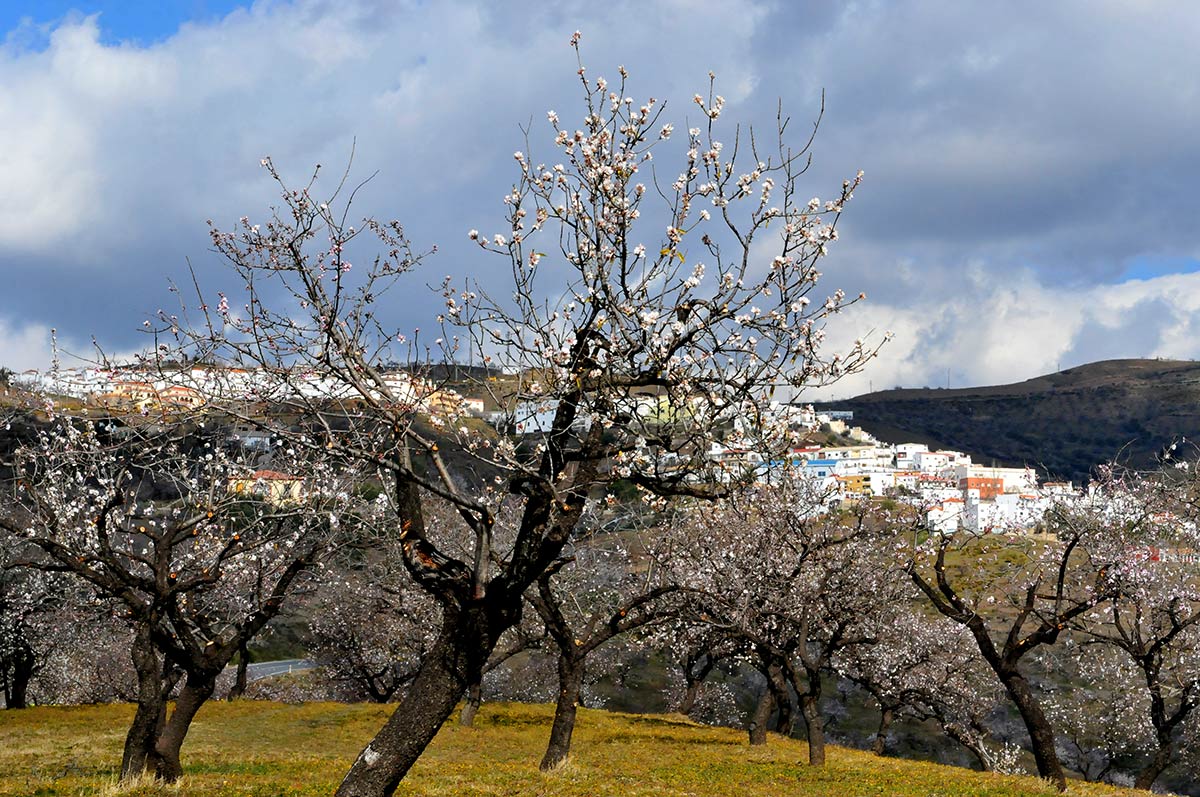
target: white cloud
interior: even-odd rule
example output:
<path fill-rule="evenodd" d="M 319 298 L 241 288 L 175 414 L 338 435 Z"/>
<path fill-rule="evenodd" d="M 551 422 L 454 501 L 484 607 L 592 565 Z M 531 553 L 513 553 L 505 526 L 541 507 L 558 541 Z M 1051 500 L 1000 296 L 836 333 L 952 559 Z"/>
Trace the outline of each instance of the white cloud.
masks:
<path fill-rule="evenodd" d="M 33 324 L 22 326 L 0 317 L 0 367 L 5 367 L 17 372 L 34 368 L 43 369 L 51 360 L 51 328 L 38 324 Z"/>
<path fill-rule="evenodd" d="M 514 149 L 538 148 L 545 110 L 555 108 L 569 124 L 580 114 L 570 32 L 581 28 L 588 75 L 615 78 L 618 63 L 629 67 L 633 94 L 667 99 L 677 130 L 714 69 L 731 119 L 772 124 L 778 97 L 801 138 L 823 88 L 828 111 L 801 194 L 826 194 L 861 167 L 868 176 L 844 218 L 829 285 L 871 296 L 853 326 L 893 328 L 899 336 L 867 378 L 876 385 L 942 383 L 949 367 L 953 384 L 1026 378 L 1076 356 L 1194 353 L 1185 285 L 1113 283 L 1135 257 L 1197 257 L 1200 247 L 1190 192 L 1200 169 L 1200 143 L 1192 133 L 1200 119 L 1200 15 L 1167 2 L 1133 10 L 1118 2 L 965 8 L 957 2 L 820 4 L 627 0 L 579 10 L 534 3 L 501 6 L 467 0 L 443 3 L 302 0 L 257 3 L 213 23 L 190 24 L 152 46 L 113 45 L 96 31 L 104 18 L 68 18 L 44 36 L 12 35 L 0 49 L 0 269 L 8 279 L 0 311 L 16 331 L 56 326 L 79 341 L 95 334 L 116 348 L 134 348 L 139 321 L 167 302 L 166 278 L 182 279 L 185 256 L 208 273 L 205 218 L 227 228 L 241 215 L 262 217 L 275 191 L 256 163 L 266 154 L 296 183 L 318 162 L 337 175 L 355 147 L 355 177 L 381 172 L 361 195 L 361 212 L 401 219 L 420 248 L 437 243 L 443 252 L 429 264 L 437 272 L 489 274 L 463 233 L 498 225 Z M 394 312 L 428 327 L 428 302 L 414 290 Z M 518 126 L 534 121 L 529 148 Z M 1119 323 L 1137 316 L 1137 335 Z"/>
<path fill-rule="evenodd" d="M 855 337 L 892 331 L 895 337 L 865 371 L 806 397 L 811 400 L 839 398 L 895 387 L 944 387 L 949 373 L 951 387 L 1011 383 L 1092 361 L 1127 357 L 1200 358 L 1200 273 L 1167 275 L 1157 278 L 1083 288 L 1043 284 L 1029 271 L 998 283 L 965 281 L 946 291 L 943 297 L 926 297 L 920 304 L 897 305 L 870 301 L 832 320 L 828 328 L 831 351 L 844 346 Z"/>

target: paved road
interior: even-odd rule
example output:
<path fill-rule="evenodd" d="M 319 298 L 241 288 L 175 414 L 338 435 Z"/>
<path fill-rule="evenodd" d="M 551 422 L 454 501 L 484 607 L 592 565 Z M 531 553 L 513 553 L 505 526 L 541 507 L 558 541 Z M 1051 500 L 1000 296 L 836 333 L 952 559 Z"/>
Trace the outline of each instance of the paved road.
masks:
<path fill-rule="evenodd" d="M 247 681 L 254 681 L 288 673 L 312 669 L 316 666 L 314 662 L 306 659 L 290 659 L 267 662 L 251 663 L 247 669 Z M 226 669 L 236 669 L 231 667 Z"/>

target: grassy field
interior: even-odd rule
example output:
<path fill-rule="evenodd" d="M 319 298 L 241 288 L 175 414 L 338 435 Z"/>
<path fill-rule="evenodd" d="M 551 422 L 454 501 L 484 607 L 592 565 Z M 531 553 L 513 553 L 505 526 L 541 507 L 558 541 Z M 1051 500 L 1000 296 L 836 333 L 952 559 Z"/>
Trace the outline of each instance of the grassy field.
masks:
<path fill-rule="evenodd" d="M 982 774 L 955 768 L 875 756 L 857 751 L 830 747 L 828 765 L 821 770 L 807 767 L 804 743 L 773 736 L 766 747 L 750 749 L 742 732 L 696 725 L 676 717 L 630 715 L 581 709 L 573 757 L 561 770 L 545 775 L 537 770 L 553 710 L 549 705 L 485 704 L 472 730 L 448 723 L 401 787 L 400 795 L 743 795 L 766 796 L 933 795 L 1056 795 L 1055 791 L 1036 779 Z M 115 777 L 125 725 L 132 715 L 132 706 L 52 707 L 0 712 L 0 795 L 202 796 L 249 795 L 294 797 L 331 794 L 347 766 L 393 707 L 332 704 L 289 705 L 246 701 L 210 704 L 201 711 L 184 747 L 185 779 L 175 786 L 117 787 Z M 1146 794 L 1073 782 L 1069 795 Z"/>

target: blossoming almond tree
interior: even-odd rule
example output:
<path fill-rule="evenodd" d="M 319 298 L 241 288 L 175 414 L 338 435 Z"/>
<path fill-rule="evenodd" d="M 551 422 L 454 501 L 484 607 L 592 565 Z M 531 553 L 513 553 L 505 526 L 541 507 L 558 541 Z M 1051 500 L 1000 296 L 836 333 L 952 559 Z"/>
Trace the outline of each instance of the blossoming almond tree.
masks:
<path fill-rule="evenodd" d="M 694 530 L 682 532 L 692 541 L 671 558 L 672 581 L 695 590 L 694 618 L 741 645 L 744 661 L 760 671 L 768 685 L 751 724 L 751 743 L 765 743 L 766 725 L 774 708 L 781 714 L 776 728 L 785 735 L 791 731 L 793 713 L 791 694 L 794 690 L 807 727 L 810 765 L 825 763 L 824 720 L 820 707 L 823 677 L 831 670 L 835 657 L 851 648 L 875 645 L 880 635 L 878 628 L 889 624 L 907 596 L 886 539 L 888 523 L 875 517 L 875 509 L 864 501 L 842 512 L 825 512 L 822 490 L 800 475 L 737 496 L 715 508 L 699 511 L 689 521 Z"/>
<path fill-rule="evenodd" d="M 880 707 L 880 720 L 872 747 L 876 755 L 884 755 L 893 722 L 902 719 L 936 722 L 945 734 L 972 754 L 983 771 L 994 771 L 1004 755 L 991 741 L 987 718 L 1004 699 L 998 682 L 982 659 L 965 629 L 942 617 L 930 617 L 928 610 L 916 603 L 904 601 L 885 625 L 877 626 L 875 645 L 849 647 L 839 651 L 833 663 L 837 672 L 868 692 Z"/>
<path fill-rule="evenodd" d="M 263 163 L 282 188 L 282 205 L 260 225 L 247 218 L 233 231 L 213 230 L 214 248 L 232 265 L 242 297 L 200 292 L 199 307 L 161 315 L 156 333 L 165 346 L 175 336 L 193 355 L 258 368 L 255 395 L 308 419 L 322 433 L 288 439 L 375 467 L 388 496 L 408 573 L 439 602 L 442 628 L 399 708 L 357 759 L 337 792 L 344 797 L 390 794 L 473 683 L 503 632 L 519 620 L 525 591 L 558 559 L 588 500 L 622 478 L 652 497 L 720 493 L 725 478 L 705 454 L 735 422 L 744 439 L 762 447 L 776 441 L 764 412 L 772 395 L 834 380 L 865 365 L 876 350 L 862 341 L 832 356 L 822 351 L 825 321 L 856 300 L 839 290 L 817 295 L 818 262 L 836 236 L 836 221 L 859 181 L 847 180 L 828 202 L 799 198 L 809 142 L 789 146 L 783 116 L 769 147 L 745 130 L 717 137 L 724 100 L 713 91 L 695 98 L 702 124 L 687 131 L 678 172 L 652 171 L 652 152 L 674 144 L 661 101 L 629 97 L 624 85 L 591 78 L 579 67 L 585 115 L 577 128 L 548 113 L 552 155 L 515 154 L 515 176 L 500 232 L 470 234 L 486 255 L 508 264 L 512 283 L 494 296 L 483 283 L 443 281 L 441 335 L 431 346 L 448 360 L 468 358 L 497 369 L 458 388 L 495 402 L 509 414 L 504 429 L 538 430 L 523 445 L 480 429 L 432 378 L 384 372 L 383 362 L 406 359 L 412 339 L 387 324 L 383 296 L 422 260 L 396 222 L 350 224 L 345 192 L 321 199 L 314 183 L 296 189 L 285 184 L 268 158 Z M 470 547 L 460 550 L 427 526 L 424 502 L 430 496 L 452 504 L 469 536 Z M 447 463 L 467 454 L 494 479 L 487 489 L 466 485 Z M 519 517 L 511 544 L 496 539 L 496 512 L 506 496 L 519 502 Z M 351 251 L 362 251 L 365 230 L 384 247 L 377 256 L 351 264 Z"/>
<path fill-rule="evenodd" d="M 0 524 L 23 544 L 25 566 L 68 574 L 84 581 L 101 596 L 119 601 L 135 633 L 131 654 L 138 679 L 138 708 L 126 738 L 121 775 L 127 778 L 147 770 L 168 781 L 181 776 L 180 749 L 194 715 L 213 692 L 218 675 L 236 653 L 276 615 L 302 572 L 313 566 L 330 539 L 329 518 L 344 514 L 337 500 L 339 476 L 310 459 L 303 464 L 310 489 L 302 502 L 277 504 L 229 489 L 243 477 L 243 465 L 217 442 L 190 425 L 134 425 L 54 415 L 33 440 L 14 453 L 15 483 Z M 167 700 L 182 677 L 182 684 L 172 712 L 168 712 Z"/>
<path fill-rule="evenodd" d="M 1112 502 L 1100 491 L 1080 503 L 1059 503 L 1046 514 L 1047 535 L 985 538 L 976 535 L 942 536 L 935 533 L 913 545 L 908 565 L 909 576 L 935 610 L 968 629 L 984 660 L 999 679 L 1027 729 L 1039 775 L 1065 791 L 1066 779 L 1056 747 L 1055 732 L 1026 670 L 1032 653 L 1060 643 L 1072 622 L 1108 602 L 1115 593 L 1113 574 L 1127 564 L 1134 542 L 1148 515 L 1144 509 L 1124 502 Z M 1108 517 L 1105 523 L 1095 523 L 1098 513 Z"/>
<path fill-rule="evenodd" d="M 545 772 L 563 764 L 569 755 L 577 708 L 580 704 L 589 656 L 615 638 L 652 626 L 679 614 L 674 601 L 680 590 L 664 578 L 664 572 L 654 560 L 663 553 L 649 549 L 668 541 L 650 529 L 642 528 L 638 517 L 628 518 L 620 531 L 600 532 L 587 519 L 564 551 L 564 556 L 541 575 L 528 597 L 544 623 L 547 635 L 557 650 L 558 685 L 555 714 L 550 737 L 540 768 Z M 630 542 L 636 535 L 638 544 Z"/>
<path fill-rule="evenodd" d="M 53 653 L 55 623 L 66 615 L 59 610 L 71 604 L 61 580 L 51 574 L 10 566 L 8 561 L 16 552 L 11 540 L 5 535 L 0 538 L 0 690 L 5 709 L 27 708 L 30 683 Z"/>
<path fill-rule="evenodd" d="M 1122 700 L 1112 702 L 1116 741 L 1136 749 L 1141 729 L 1150 740 L 1148 757 L 1138 757 L 1134 786 L 1148 790 L 1179 757 L 1180 745 L 1200 703 L 1200 584 L 1195 571 L 1195 553 L 1200 547 L 1197 473 L 1189 461 L 1161 472 L 1141 473 L 1106 467 L 1096 485 L 1106 501 L 1100 506 L 1085 504 L 1073 517 L 1073 524 L 1101 529 L 1127 554 L 1105 572 L 1112 585 L 1111 599 L 1103 606 L 1075 617 L 1070 625 L 1087 641 L 1107 643 L 1121 656 L 1119 665 L 1108 664 L 1093 651 L 1082 651 L 1083 667 L 1100 689 L 1114 689 L 1126 694 Z"/>

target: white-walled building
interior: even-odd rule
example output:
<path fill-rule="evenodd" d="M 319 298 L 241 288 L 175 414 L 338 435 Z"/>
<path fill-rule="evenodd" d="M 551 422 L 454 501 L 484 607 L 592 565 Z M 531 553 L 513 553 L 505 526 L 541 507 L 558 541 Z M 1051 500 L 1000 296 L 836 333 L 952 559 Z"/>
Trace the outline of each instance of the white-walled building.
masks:
<path fill-rule="evenodd" d="M 1037 488 L 1036 472 L 1031 468 L 1015 468 L 995 467 L 972 464 L 959 464 L 954 467 L 953 474 L 955 479 L 961 481 L 967 479 L 999 479 L 1003 484 L 1003 492 L 1008 493 L 1030 492 Z"/>

